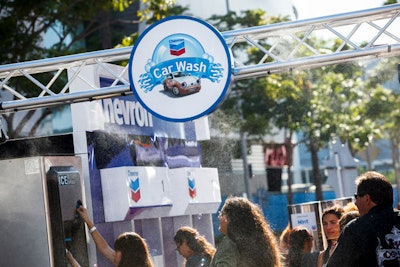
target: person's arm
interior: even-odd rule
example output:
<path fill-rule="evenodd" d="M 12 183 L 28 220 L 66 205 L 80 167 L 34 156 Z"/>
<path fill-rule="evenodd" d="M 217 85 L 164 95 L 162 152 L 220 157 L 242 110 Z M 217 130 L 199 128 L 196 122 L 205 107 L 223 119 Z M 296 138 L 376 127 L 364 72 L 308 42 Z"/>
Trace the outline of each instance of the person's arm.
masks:
<path fill-rule="evenodd" d="M 96 228 L 94 224 L 89 217 L 87 210 L 87 209 L 82 206 L 80 206 L 77 210 L 77 211 L 86 224 L 88 228 L 93 239 L 97 249 L 111 262 L 115 265 L 116 265 L 115 260 L 115 250 L 110 247 L 109 245 Z"/>
<path fill-rule="evenodd" d="M 66 249 L 66 256 L 68 261 L 71 266 L 72 267 L 81 267 L 80 265 L 73 256 L 70 251 Z"/>

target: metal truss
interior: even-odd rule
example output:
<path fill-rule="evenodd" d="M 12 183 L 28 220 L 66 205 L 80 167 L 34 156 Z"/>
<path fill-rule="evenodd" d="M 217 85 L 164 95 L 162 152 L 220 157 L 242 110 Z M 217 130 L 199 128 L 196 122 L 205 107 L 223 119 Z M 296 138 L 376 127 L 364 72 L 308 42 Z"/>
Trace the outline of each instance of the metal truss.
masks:
<path fill-rule="evenodd" d="M 372 9 L 303 20 L 280 23 L 222 32 L 223 37 L 231 50 L 234 65 L 233 72 L 235 79 L 243 79 L 261 76 L 298 69 L 307 69 L 345 62 L 395 56 L 400 55 L 400 4 L 395 4 Z M 0 89 L 9 91 L 13 95 L 13 99 L 0 102 L 0 114 L 24 110 L 88 101 L 126 94 L 131 94 L 129 81 L 122 78 L 123 73 L 116 73 L 109 69 L 105 63 L 115 63 L 129 60 L 132 47 L 126 47 L 45 59 L 4 65 L 0 66 Z M 81 68 L 93 64 L 98 65 L 116 79 L 112 86 L 100 88 L 80 75 Z M 12 79 L 25 79 L 35 92 L 41 92 L 36 95 L 27 97 L 26 94 L 13 87 Z M 335 39 L 340 41 L 338 48 L 334 52 L 314 47 L 313 39 L 330 42 Z M 82 79 L 87 85 L 87 90 L 80 92 L 69 92 L 69 84 L 76 79 Z M 250 49 L 259 51 L 262 55 L 257 63 L 249 63 L 247 60 Z M 51 77 L 43 83 L 41 74 L 47 74 Z M 54 83 L 61 81 L 65 85 L 61 88 Z M 73 73 L 68 80 L 66 74 L 67 70 Z M 127 71 L 126 67 L 123 72 Z"/>

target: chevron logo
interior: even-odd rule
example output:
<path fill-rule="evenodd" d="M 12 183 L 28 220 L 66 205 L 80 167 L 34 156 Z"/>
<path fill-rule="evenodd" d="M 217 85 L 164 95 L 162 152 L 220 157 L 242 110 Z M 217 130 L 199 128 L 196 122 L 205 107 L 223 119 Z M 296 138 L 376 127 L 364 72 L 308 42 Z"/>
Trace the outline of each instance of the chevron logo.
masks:
<path fill-rule="evenodd" d="M 140 190 L 139 177 L 136 177 L 136 179 L 132 178 L 130 178 L 129 189 L 130 187 L 130 196 L 133 201 L 137 203 L 140 200 L 141 196 Z"/>
<path fill-rule="evenodd" d="M 179 56 L 185 53 L 185 44 L 183 39 L 177 39 L 173 40 L 170 40 L 169 42 L 170 50 L 170 54 L 172 55 Z"/>
<path fill-rule="evenodd" d="M 191 198 L 195 198 L 196 196 L 196 188 L 195 179 L 188 178 L 188 183 L 189 195 Z"/>

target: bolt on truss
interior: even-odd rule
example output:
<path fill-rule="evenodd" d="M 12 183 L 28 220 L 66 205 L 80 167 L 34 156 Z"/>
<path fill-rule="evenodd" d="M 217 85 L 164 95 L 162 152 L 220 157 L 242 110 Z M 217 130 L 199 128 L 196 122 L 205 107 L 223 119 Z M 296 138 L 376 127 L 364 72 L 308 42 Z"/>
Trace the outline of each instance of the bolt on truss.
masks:
<path fill-rule="evenodd" d="M 334 64 L 358 60 L 364 60 L 382 57 L 390 57 L 400 55 L 400 3 L 377 8 L 303 20 L 280 23 L 222 32 L 223 37 L 230 49 L 234 63 L 233 72 L 235 79 L 243 79 L 261 76 L 298 69 L 314 68 Z M 131 93 L 129 81 L 123 78 L 124 73 L 128 70 L 128 66 L 120 73 L 113 72 L 105 63 L 116 63 L 129 60 L 132 47 L 126 47 L 45 59 L 4 65 L 0 66 L 0 89 L 9 91 L 13 97 L 9 100 L 0 102 L 0 114 L 10 112 L 47 107 L 70 103 L 75 103 L 112 97 Z M 103 87 L 86 80 L 79 72 L 87 65 L 97 65 L 105 70 L 116 81 L 108 87 Z M 314 46 L 313 38 L 317 40 L 339 40 L 340 44 L 335 51 L 324 50 Z M 87 90 L 80 92 L 69 92 L 69 84 L 76 79 L 81 79 L 87 86 Z M 258 51 L 261 56 L 256 63 L 248 62 L 250 48 Z M 13 79 L 26 79 L 23 91 L 14 86 Z M 67 70 L 70 74 L 68 78 Z"/>

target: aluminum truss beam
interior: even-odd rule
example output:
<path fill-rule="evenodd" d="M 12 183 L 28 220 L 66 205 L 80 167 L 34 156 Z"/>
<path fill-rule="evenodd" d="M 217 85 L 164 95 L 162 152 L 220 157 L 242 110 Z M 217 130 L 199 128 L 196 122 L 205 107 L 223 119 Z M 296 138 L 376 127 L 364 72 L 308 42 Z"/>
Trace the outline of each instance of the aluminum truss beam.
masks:
<path fill-rule="evenodd" d="M 274 24 L 222 32 L 223 37 L 231 50 L 234 63 L 233 72 L 235 79 L 243 79 L 269 75 L 267 74 L 289 71 L 295 69 L 306 69 L 358 60 L 365 60 L 382 57 L 390 57 L 400 55 L 400 3 L 377 8 L 304 20 Z M 114 63 L 129 59 L 132 47 L 126 47 L 45 59 L 4 65 L 0 66 L 0 89 L 9 91 L 13 96 L 12 100 L 0 102 L 0 114 L 11 112 L 54 106 L 62 104 L 88 101 L 126 94 L 131 94 L 129 81 L 123 79 L 123 73 L 115 73 L 104 63 Z M 84 79 L 80 74 L 82 67 L 93 64 L 98 65 L 116 79 L 111 86 L 102 88 Z M 23 77 L 35 90 L 41 92 L 34 96 L 28 97 L 11 85 L 11 80 Z M 312 37 L 321 40 L 340 40 L 341 44 L 336 51 L 325 51 L 313 46 Z M 76 79 L 82 79 L 87 85 L 87 91 L 78 93 L 69 91 L 69 84 Z M 263 55 L 257 63 L 248 63 L 246 59 L 248 55 L 249 48 L 259 50 Z M 48 73 L 52 78 L 45 82 L 41 81 L 38 74 Z M 64 83 L 63 89 L 53 90 L 56 81 Z M 72 71 L 72 75 L 67 82 L 65 74 L 67 70 Z M 123 72 L 128 71 L 126 66 Z"/>

